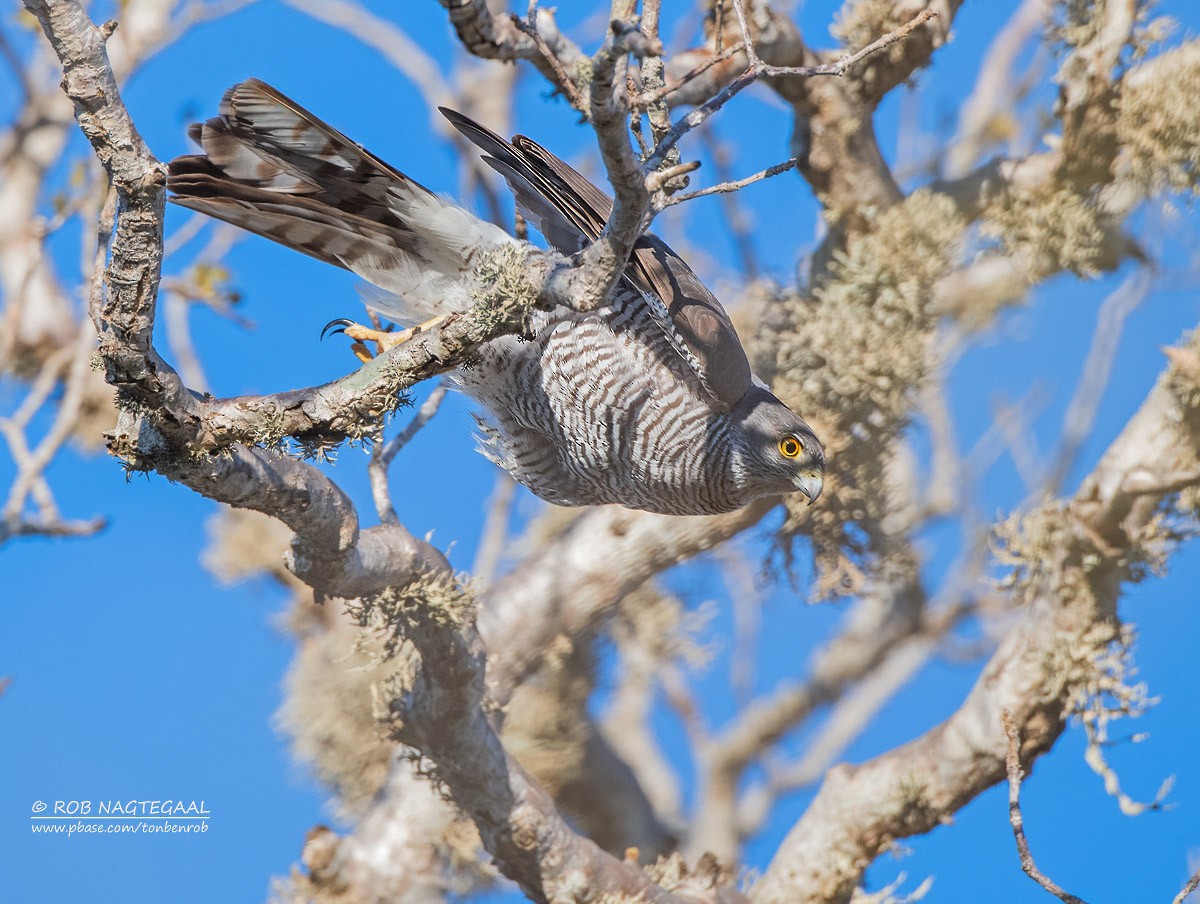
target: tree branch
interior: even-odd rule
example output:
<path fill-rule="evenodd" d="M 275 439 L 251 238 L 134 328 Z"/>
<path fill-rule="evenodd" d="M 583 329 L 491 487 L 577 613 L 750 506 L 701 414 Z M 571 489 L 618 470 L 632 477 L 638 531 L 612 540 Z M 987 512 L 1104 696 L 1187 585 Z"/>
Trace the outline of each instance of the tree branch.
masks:
<path fill-rule="evenodd" d="M 1164 557 L 1166 539 L 1155 526 L 1158 507 L 1176 489 L 1170 475 L 1197 473 L 1196 413 L 1191 406 L 1191 381 L 1173 367 L 1168 369 L 1072 499 L 1049 503 L 1025 517 L 1022 529 L 1037 537 L 1053 536 L 1053 556 L 1028 573 L 1019 570 L 1013 584 L 1027 610 L 1026 617 L 1009 632 L 958 711 L 924 736 L 857 767 L 841 766 L 831 770 L 810 809 L 789 833 L 752 897 L 756 904 L 778 904 L 798 900 L 847 901 L 867 865 L 895 839 L 928 831 L 984 790 L 1005 778 L 1007 742 L 1001 730 L 1001 712 L 1009 710 L 1024 739 L 1022 758 L 1027 764 L 1049 749 L 1066 726 L 1076 688 L 1093 677 L 1096 661 L 1119 636 L 1116 605 L 1123 583 L 1131 579 L 1130 562 L 1141 556 Z M 1157 475 L 1162 494 L 1132 495 L 1125 484 L 1136 474 Z"/>
<path fill-rule="evenodd" d="M 835 62 L 804 66 L 774 66 L 763 62 L 754 52 L 751 37 L 748 33 L 743 37 L 750 60 L 749 67 L 712 98 L 680 119 L 667 135 L 660 141 L 644 165 L 650 170 L 662 163 L 666 155 L 686 133 L 700 125 L 741 91 L 762 78 L 785 79 L 795 78 L 807 79 L 819 76 L 843 76 L 858 63 L 882 49 L 903 39 L 938 14 L 928 9 L 923 11 L 902 26 L 884 35 L 860 51 L 845 55 Z M 741 0 L 735 0 L 735 6 L 741 16 Z"/>
<path fill-rule="evenodd" d="M 465 49 L 478 58 L 505 61 L 526 60 L 533 64 L 548 81 L 569 98 L 579 93 L 571 74 L 585 58 L 579 48 L 559 31 L 550 12 L 545 10 L 537 10 L 536 21 L 539 37 L 536 41 L 528 35 L 513 17 L 493 12 L 486 0 L 439 0 L 448 13 L 450 21 Z"/>
<path fill-rule="evenodd" d="M 1197 870 L 1190 878 L 1177 896 L 1173 900 L 1172 904 L 1185 904 L 1188 898 L 1200 885 L 1200 870 Z"/>
<path fill-rule="evenodd" d="M 1081 899 L 1068 893 L 1046 876 L 1036 865 L 1024 832 L 1023 819 L 1019 801 L 1020 787 L 1023 775 L 1020 763 L 1020 735 L 1010 712 L 1006 709 L 1002 713 L 1004 729 L 1008 742 L 1006 764 L 1009 789 L 1009 807 L 1010 819 L 1022 866 L 1025 873 L 1047 891 L 1057 897 L 1066 904 L 1087 904 Z"/>

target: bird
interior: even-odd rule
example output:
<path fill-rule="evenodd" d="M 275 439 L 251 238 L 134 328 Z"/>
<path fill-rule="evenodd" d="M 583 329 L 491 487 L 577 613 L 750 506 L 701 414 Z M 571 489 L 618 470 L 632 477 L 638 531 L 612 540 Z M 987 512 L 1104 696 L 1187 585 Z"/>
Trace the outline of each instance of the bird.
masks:
<path fill-rule="evenodd" d="M 454 385 L 483 408 L 477 415 L 479 450 L 543 500 L 565 506 L 612 504 L 669 515 L 709 515 L 731 512 L 757 499 L 799 492 L 815 503 L 823 488 L 825 449 L 809 425 L 779 400 L 752 371 L 746 353 L 724 308 L 681 257 L 650 232 L 639 238 L 617 284 L 599 309 L 580 313 L 565 306 L 531 312 L 524 334 L 501 336 L 484 344 L 474 359 L 451 374 Z M 369 308 L 407 328 L 472 306 L 483 281 L 476 265 L 488 254 L 532 247 L 401 173 L 263 81 L 248 78 L 224 93 L 217 116 L 188 128 L 203 153 L 179 156 L 167 166 L 171 200 L 350 271 L 365 280 L 364 300 Z M 508 184 L 520 213 L 560 253 L 573 256 L 600 235 L 613 207 L 611 198 L 547 149 L 521 134 L 508 141 L 462 114 L 442 108 L 441 112 Z M 378 332 L 342 319 L 333 323 L 354 339 L 380 339 Z"/>

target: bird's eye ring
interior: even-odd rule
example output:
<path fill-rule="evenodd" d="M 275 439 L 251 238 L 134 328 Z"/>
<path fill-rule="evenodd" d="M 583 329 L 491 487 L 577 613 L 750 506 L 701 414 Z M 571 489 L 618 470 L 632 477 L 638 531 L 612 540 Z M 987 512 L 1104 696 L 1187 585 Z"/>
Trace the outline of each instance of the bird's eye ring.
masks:
<path fill-rule="evenodd" d="M 803 443 L 798 438 L 793 435 L 786 435 L 780 440 L 779 449 L 783 456 L 790 459 L 798 457 L 804 449 Z"/>

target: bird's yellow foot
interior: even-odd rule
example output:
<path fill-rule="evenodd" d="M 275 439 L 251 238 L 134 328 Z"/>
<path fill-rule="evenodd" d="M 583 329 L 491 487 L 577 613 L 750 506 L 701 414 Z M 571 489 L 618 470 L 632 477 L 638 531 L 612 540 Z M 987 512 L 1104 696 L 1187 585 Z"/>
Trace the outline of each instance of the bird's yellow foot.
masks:
<path fill-rule="evenodd" d="M 354 340 L 351 349 L 358 358 L 364 362 L 371 360 L 373 356 L 366 343 L 371 342 L 377 343 L 378 355 L 405 342 L 440 322 L 443 318 L 438 316 L 412 328 L 396 332 L 368 327 L 343 318 L 332 321 L 325 326 L 321 334 L 322 339 L 329 333 L 341 333 Z"/>

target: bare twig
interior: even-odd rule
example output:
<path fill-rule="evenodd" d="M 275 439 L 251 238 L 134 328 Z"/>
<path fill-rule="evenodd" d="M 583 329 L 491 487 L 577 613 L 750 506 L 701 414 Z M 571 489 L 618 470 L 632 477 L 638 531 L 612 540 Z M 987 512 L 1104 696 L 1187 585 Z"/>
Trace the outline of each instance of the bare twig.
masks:
<path fill-rule="evenodd" d="M 529 61 L 555 86 L 566 90 L 560 72 L 569 72 L 586 59 L 578 47 L 558 30 L 551 12 L 547 10 L 537 10 L 537 29 L 539 40 L 545 43 L 550 52 L 548 57 L 533 39 L 525 33 L 511 15 L 493 10 L 485 0 L 438 0 L 446 8 L 460 41 L 469 52 L 480 58 L 507 61 L 522 59 Z"/>
<path fill-rule="evenodd" d="M 908 22 L 856 52 L 844 56 L 835 62 L 811 66 L 783 67 L 767 65 L 757 58 L 748 31 L 745 36 L 747 56 L 753 61 L 746 70 L 722 89 L 718 94 L 680 119 L 667 135 L 660 141 L 645 165 L 648 170 L 655 168 L 665 160 L 667 154 L 685 134 L 699 126 L 740 92 L 762 78 L 810 78 L 818 76 L 842 77 L 857 64 L 873 54 L 901 40 L 937 15 L 933 10 L 925 9 Z M 740 9 L 740 0 L 735 0 L 735 8 Z"/>
<path fill-rule="evenodd" d="M 761 271 L 757 253 L 752 238 L 752 219 L 734 193 L 721 195 L 720 201 L 724 213 L 723 220 L 730 233 L 737 251 L 743 275 L 750 280 L 756 279 Z M 714 130 L 705 130 L 701 135 L 701 139 L 707 146 L 717 180 L 722 183 L 731 181 L 729 170 L 729 154 L 727 148 L 717 137 Z"/>
<path fill-rule="evenodd" d="M 400 432 L 384 443 L 377 443 L 373 449 L 368 469 L 373 498 L 378 516 L 383 524 L 398 524 L 399 520 L 390 496 L 387 472 L 396 456 L 436 414 L 447 392 L 446 382 L 439 382 L 430 393 L 413 418 Z"/>
<path fill-rule="evenodd" d="M 164 258 L 169 258 L 199 234 L 205 226 L 213 223 L 213 219 L 195 211 L 190 216 L 164 240 Z"/>
<path fill-rule="evenodd" d="M 1035 498 L 1035 489 L 1039 484 L 1043 471 L 1041 465 L 1042 458 L 1034 435 L 1028 423 L 1033 418 L 1030 409 L 1038 406 L 1040 392 L 1035 390 L 1023 401 L 1012 403 L 1002 400 L 993 401 L 994 428 L 998 430 L 1008 448 L 1012 461 L 1030 494 L 1030 498 Z M 976 445 L 980 453 L 988 449 L 991 429 L 988 434 Z M 971 457 L 978 457 L 974 449 Z"/>
<path fill-rule="evenodd" d="M 86 522 L 62 522 L 43 474 L 75 427 L 83 400 L 90 355 L 96 337 L 91 323 L 81 324 L 75 342 L 47 360 L 34 385 L 11 418 L 0 418 L 0 432 L 4 435 L 17 466 L 17 473 L 2 512 L 7 536 L 41 533 L 61 535 L 79 535 L 93 532 L 103 525 L 101 518 Z M 50 428 L 34 448 L 30 449 L 24 432 L 36 412 L 57 384 L 62 369 L 66 369 L 65 391 Z M 32 493 L 40 508 L 39 518 L 31 520 L 22 517 L 26 501 Z"/>
<path fill-rule="evenodd" d="M 807 77 L 827 75 L 841 77 L 858 64 L 879 51 L 905 38 L 913 31 L 936 17 L 938 13 L 930 9 L 925 9 L 903 25 L 857 51 L 846 55 L 831 64 L 809 67 L 786 67 L 764 66 L 762 74 L 771 77 Z"/>
<path fill-rule="evenodd" d="M 710 56 L 682 76 L 653 89 L 643 91 L 630 100 L 631 107 L 636 110 L 643 109 L 667 99 L 672 95 L 684 89 L 696 79 L 708 72 L 712 67 L 728 60 L 744 50 L 745 44 L 741 41 Z"/>
<path fill-rule="evenodd" d="M 683 725 L 694 750 L 702 750 L 708 745 L 709 731 L 703 711 L 679 664 L 674 661 L 659 664 L 658 680 L 667 704 L 678 717 Z"/>
<path fill-rule="evenodd" d="M 630 616 L 616 620 L 613 636 L 621 662 L 609 707 L 600 727 L 604 735 L 633 771 L 659 816 L 674 827 L 681 828 L 686 824 L 682 811 L 681 777 L 662 749 L 651 722 L 658 687 L 656 679 L 661 657 L 657 618 L 643 618 L 648 609 L 641 606 L 641 595 L 655 592 L 650 590 L 633 595 L 627 600 L 635 605 L 624 609 Z"/>
<path fill-rule="evenodd" d="M 12 75 L 20 87 L 23 101 L 27 101 L 33 94 L 28 75 L 23 62 L 11 44 L 6 33 L 0 29 L 0 55 L 11 70 Z"/>
<path fill-rule="evenodd" d="M 1169 495 L 1190 487 L 1200 484 L 1200 470 L 1191 469 L 1172 472 L 1160 475 L 1133 472 L 1122 484 L 1122 492 L 1135 496 L 1155 495 L 1160 496 Z"/>
<path fill-rule="evenodd" d="M 665 65 L 662 58 L 659 28 L 660 0 L 650 0 L 642 4 L 641 31 L 644 36 L 659 52 L 642 57 L 640 69 L 641 83 L 644 88 L 654 91 L 664 88 Z M 662 99 L 648 103 L 642 108 L 651 128 L 652 141 L 657 142 L 671 127 L 668 105 Z M 639 109 L 631 97 L 628 102 L 632 115 L 632 122 L 640 124 Z M 635 131 L 643 157 L 647 153 L 639 127 Z M 671 154 L 667 160 L 667 169 L 679 163 L 678 154 Z M 673 186 L 682 187 L 686 182 L 679 179 Z M 632 86 L 629 93 L 633 93 Z"/>
<path fill-rule="evenodd" d="M 102 517 L 96 517 L 89 520 L 66 520 L 58 519 L 48 520 L 39 516 L 0 520 L 0 543 L 18 537 L 85 537 L 94 535 L 106 527 L 107 521 Z"/>
<path fill-rule="evenodd" d="M 168 46 L 181 38 L 197 25 L 228 16 L 256 2 L 256 0 L 192 0 L 192 2 L 172 4 L 160 3 L 156 4 L 166 9 L 180 7 L 178 15 L 165 23 L 153 42 L 133 48 L 134 52 L 144 59 Z"/>
<path fill-rule="evenodd" d="M 661 210 L 672 205 L 710 195 L 735 192 L 751 184 L 780 174 L 795 169 L 797 161 L 795 157 L 767 168 L 752 175 L 738 180 L 724 182 L 702 189 L 672 196 L 662 196 L 656 205 L 656 210 Z"/>
<path fill-rule="evenodd" d="M 1040 871 L 1035 862 L 1025 835 L 1019 800 L 1020 786 L 1023 776 L 1020 761 L 1020 737 L 1012 715 L 1006 708 L 1002 714 L 1004 728 L 1007 739 L 1007 755 L 1006 759 L 1009 790 L 1009 806 L 1010 820 L 1024 872 L 1047 891 L 1058 898 L 1066 904 L 1086 904 L 1081 899 L 1065 891 Z"/>
<path fill-rule="evenodd" d="M 921 393 L 921 409 L 930 438 L 931 448 L 930 476 L 920 499 L 921 517 L 928 517 L 952 512 L 961 506 L 969 496 L 963 492 L 968 485 L 969 478 L 955 434 L 945 382 L 945 375 L 949 369 L 945 352 L 940 351 L 932 357 L 943 363 Z"/>
<path fill-rule="evenodd" d="M 519 30 L 530 38 L 545 64 L 554 74 L 553 82 L 566 98 L 573 108 L 580 112 L 585 118 L 590 116 L 589 104 L 573 78 L 568 74 L 559 58 L 542 36 L 538 26 L 538 12 L 536 4 L 531 4 L 528 17 L 524 19 L 516 15 L 512 15 L 512 22 Z"/>
<path fill-rule="evenodd" d="M 722 574 L 731 599 L 733 626 L 733 636 L 729 659 L 729 681 L 734 696 L 741 707 L 751 702 L 757 674 L 757 653 L 762 622 L 763 595 L 756 586 L 753 574 L 743 551 L 727 545 L 716 551 L 717 558 L 722 564 Z"/>
<path fill-rule="evenodd" d="M 1197 870 L 1191 877 L 1179 893 L 1173 900 L 1172 904 L 1185 904 L 1187 899 L 1200 885 L 1200 870 Z"/>

